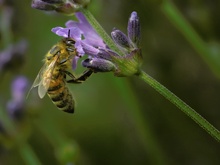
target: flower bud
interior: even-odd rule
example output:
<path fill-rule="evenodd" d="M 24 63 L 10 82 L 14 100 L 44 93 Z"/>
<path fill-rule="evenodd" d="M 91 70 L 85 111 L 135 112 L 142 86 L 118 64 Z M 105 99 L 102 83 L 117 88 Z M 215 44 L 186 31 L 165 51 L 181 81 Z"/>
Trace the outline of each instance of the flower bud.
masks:
<path fill-rule="evenodd" d="M 51 4 L 59 4 L 64 3 L 65 0 L 41 0 L 44 2 Z"/>
<path fill-rule="evenodd" d="M 111 61 L 99 58 L 94 58 L 92 59 L 87 59 L 83 61 L 82 60 L 82 64 L 83 66 L 91 69 L 95 72 L 106 72 L 115 71 L 116 67 Z"/>
<path fill-rule="evenodd" d="M 126 49 L 129 49 L 130 45 L 129 47 L 129 42 L 128 37 L 121 31 L 116 29 L 112 31 L 111 34 L 112 38 L 116 44 Z"/>
<path fill-rule="evenodd" d="M 74 14 L 76 12 L 80 9 L 81 6 L 74 4 L 69 3 L 65 3 L 65 4 L 58 6 L 55 10 L 56 12 L 65 14 L 70 15 Z"/>
<path fill-rule="evenodd" d="M 32 8 L 35 8 L 40 10 L 53 11 L 53 10 L 60 13 L 71 15 L 78 11 L 82 8 L 86 6 L 90 1 L 91 0 L 33 0 L 32 3 Z"/>
<path fill-rule="evenodd" d="M 99 58 L 106 59 L 107 60 L 111 60 L 111 54 L 106 50 L 108 49 L 104 49 L 100 48 L 98 54 L 96 55 L 98 59 Z"/>
<path fill-rule="evenodd" d="M 31 6 L 33 8 L 41 10 L 50 11 L 55 10 L 56 7 L 48 3 L 44 2 L 40 0 L 33 0 Z"/>
<path fill-rule="evenodd" d="M 136 12 L 134 12 L 136 11 L 132 12 L 128 22 L 128 26 L 127 29 L 128 33 L 128 37 L 130 41 L 133 45 L 136 49 L 137 48 L 140 40 L 140 25 L 139 18 Z"/>

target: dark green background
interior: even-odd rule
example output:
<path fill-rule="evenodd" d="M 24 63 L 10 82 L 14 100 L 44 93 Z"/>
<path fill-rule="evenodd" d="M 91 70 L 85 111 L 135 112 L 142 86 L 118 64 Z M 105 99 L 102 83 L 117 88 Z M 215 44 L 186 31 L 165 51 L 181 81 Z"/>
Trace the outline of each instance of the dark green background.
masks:
<path fill-rule="evenodd" d="M 136 77 L 122 78 L 114 77 L 112 73 L 99 74 L 94 75 L 81 85 L 68 85 L 77 100 L 77 107 L 74 115 L 67 114 L 58 110 L 47 96 L 41 100 L 33 94 L 37 91 L 35 89 L 27 101 L 28 120 L 26 124 L 31 127 L 31 133 L 28 142 L 32 147 L 43 164 L 60 164 L 55 155 L 56 149 L 38 128 L 39 123 L 47 129 L 46 125 L 50 122 L 50 125 L 68 139 L 77 143 L 79 147 L 79 159 L 77 164 L 89 165 L 142 164 L 156 165 L 162 160 L 160 164 L 185 165 L 218 165 L 220 161 L 220 152 L 219 143 L 216 141 L 188 117 L 149 86 Z M 220 130 L 220 81 L 201 58 L 191 45 L 165 15 L 162 11 L 160 1 L 144 0 L 135 1 L 131 0 L 93 0 L 89 8 L 91 12 L 109 34 L 115 26 L 126 33 L 128 17 L 132 11 L 137 11 L 141 22 L 141 43 L 144 59 L 142 69 L 159 81 L 193 108 Z M 32 83 L 42 65 L 42 60 L 45 54 L 60 38 L 50 31 L 54 26 L 64 26 L 65 21 L 75 18 L 57 14 L 53 15 L 31 8 L 31 1 L 26 0 L 13 2 L 15 12 L 13 29 L 15 41 L 21 38 L 26 38 L 30 44 L 26 56 L 26 62 L 19 74 L 25 74 Z M 209 1 L 201 0 L 175 0 L 174 3 L 183 15 L 212 51 L 216 51 L 216 56 L 220 56 L 219 48 L 220 38 L 220 2 L 216 0 Z M 0 164 L 24 163 L 16 149 L 12 148 L 3 151 L 0 160 Z M 1 93 L 6 99 L 10 97 L 9 87 L 14 74 L 8 73 L 2 80 Z M 136 112 L 140 113 L 144 120 L 143 126 L 136 116 Z M 80 73 L 84 69 L 80 68 L 75 72 Z M 147 138 L 142 134 L 147 131 Z"/>

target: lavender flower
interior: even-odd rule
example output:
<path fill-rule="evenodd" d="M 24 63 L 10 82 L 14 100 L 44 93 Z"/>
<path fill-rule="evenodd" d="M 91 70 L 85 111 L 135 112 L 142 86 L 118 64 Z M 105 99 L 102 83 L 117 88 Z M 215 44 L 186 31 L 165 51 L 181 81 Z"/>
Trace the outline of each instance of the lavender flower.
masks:
<path fill-rule="evenodd" d="M 77 44 L 75 45 L 77 49 L 77 51 L 78 49 L 83 56 L 86 53 L 82 50 L 80 50 L 83 42 L 84 43 L 90 45 L 94 47 L 101 47 L 106 48 L 106 46 L 103 41 L 92 27 L 81 12 L 76 12 L 75 15 L 79 21 L 79 22 L 74 21 L 70 20 L 71 21 L 66 22 L 66 28 L 58 27 L 53 28 L 52 31 L 53 32 L 59 36 L 63 37 L 67 37 L 68 35 L 69 30 L 71 30 L 70 33 L 70 37 L 74 38 Z M 83 35 L 84 39 L 83 40 L 81 35 Z M 78 47 L 79 46 L 81 47 Z"/>
<path fill-rule="evenodd" d="M 79 56 L 83 56 L 85 54 L 84 47 L 88 46 L 90 47 L 90 51 L 93 47 L 94 49 L 94 51 L 98 51 L 95 47 L 103 47 L 105 48 L 106 46 L 103 41 L 98 35 L 92 27 L 88 22 L 82 13 L 78 12 L 74 15 L 78 18 L 79 22 L 74 21 L 70 20 L 71 21 L 66 22 L 66 28 L 60 27 L 56 27 L 52 29 L 52 33 L 53 32 L 59 36 L 64 37 L 64 38 L 68 37 L 69 32 L 70 30 L 70 37 L 75 39 L 75 46 Z M 73 68 L 76 68 L 76 62 L 78 59 L 77 55 L 73 61 Z M 83 39 L 82 40 L 82 35 L 85 38 Z M 93 52 L 90 52 L 90 53 L 91 54 Z"/>
<path fill-rule="evenodd" d="M 26 77 L 22 76 L 18 76 L 12 81 L 11 88 L 11 92 L 12 98 L 7 103 L 7 110 L 10 116 L 15 119 L 20 119 L 23 115 L 23 114 L 25 107 L 25 100 L 26 92 L 29 86 L 29 83 Z"/>
<path fill-rule="evenodd" d="M 111 34 L 114 42 L 120 48 L 124 55 L 119 55 L 118 52 L 115 52 L 110 49 L 109 48 L 98 35 L 85 18 L 82 13 L 77 13 L 76 15 L 80 22 L 70 21 L 66 22 L 66 28 L 57 27 L 51 30 L 55 33 L 60 36 L 65 37 L 67 36 L 68 29 L 76 28 L 80 29 L 80 33 L 83 35 L 84 39 L 80 38 L 74 38 L 79 44 L 75 46 L 81 48 L 81 53 L 82 55 L 86 54 L 89 55 L 88 59 L 84 60 L 82 63 L 83 66 L 91 69 L 95 72 L 107 72 L 112 71 L 117 76 L 130 76 L 135 74 L 139 74 L 142 61 L 141 49 L 139 48 L 140 34 L 140 25 L 138 16 L 136 12 L 132 12 L 130 18 L 128 22 L 128 37 L 122 32 L 120 30 L 114 29 Z M 66 33 L 59 33 L 58 29 L 59 29 Z"/>
<path fill-rule="evenodd" d="M 33 0 L 32 3 L 32 8 L 35 8 L 40 10 L 51 11 L 55 11 L 59 13 L 68 14 L 73 14 L 82 8 L 86 6 L 87 6 L 90 1 L 91 0 Z"/>
<path fill-rule="evenodd" d="M 19 68 L 23 63 L 24 61 L 24 55 L 27 48 L 27 44 L 26 40 L 22 40 L 17 43 L 13 45 L 9 45 L 9 47 L 5 50 L 2 52 L 0 52 L 0 72 L 2 73 L 7 70 L 12 69 L 12 70 L 15 69 Z"/>

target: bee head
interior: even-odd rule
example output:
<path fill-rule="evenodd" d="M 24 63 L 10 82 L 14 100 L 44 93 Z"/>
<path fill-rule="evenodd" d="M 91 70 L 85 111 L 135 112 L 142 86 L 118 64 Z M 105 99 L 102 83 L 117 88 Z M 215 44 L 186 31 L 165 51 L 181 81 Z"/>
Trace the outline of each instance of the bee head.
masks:
<path fill-rule="evenodd" d="M 70 38 L 68 38 L 65 40 L 65 44 L 68 46 L 73 46 L 74 48 L 75 42 L 76 41 Z"/>

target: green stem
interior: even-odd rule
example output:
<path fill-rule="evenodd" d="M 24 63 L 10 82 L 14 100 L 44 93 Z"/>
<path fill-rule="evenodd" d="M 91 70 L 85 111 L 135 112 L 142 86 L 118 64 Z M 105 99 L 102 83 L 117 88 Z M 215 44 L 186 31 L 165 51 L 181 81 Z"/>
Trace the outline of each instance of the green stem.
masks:
<path fill-rule="evenodd" d="M 98 34 L 109 47 L 112 50 L 116 52 L 122 56 L 125 54 L 118 48 L 110 37 L 102 27 L 93 16 L 87 9 L 83 9 L 82 7 L 81 11 L 84 15 L 88 21 L 96 31 Z"/>
<path fill-rule="evenodd" d="M 21 140 L 22 136 L 23 135 L 19 135 L 19 132 L 17 132 L 15 124 L 9 117 L 3 109 L 3 108 L 0 107 L 0 121 L 1 121 L 3 126 L 7 132 L 10 136 L 14 137 L 14 140 L 18 146 L 18 149 L 23 159 L 26 163 L 27 165 L 34 164 L 32 165 L 37 165 L 41 164 L 39 160 L 30 146 L 22 139 Z"/>
<path fill-rule="evenodd" d="M 39 165 L 41 164 L 37 157 L 36 156 L 34 152 L 29 144 L 24 142 L 20 143 L 22 142 L 19 142 L 19 147 L 18 149 L 23 159 L 27 165 Z"/>
<path fill-rule="evenodd" d="M 220 69 L 219 60 L 216 60 L 215 56 L 213 56 L 209 49 L 207 45 L 201 38 L 189 23 L 182 15 L 178 10 L 176 6 L 169 0 L 166 0 L 161 3 L 161 9 L 162 11 L 176 28 L 181 32 L 186 39 L 192 46 L 195 50 L 208 65 L 215 74 L 219 77 L 220 77 Z"/>
<path fill-rule="evenodd" d="M 220 142 L 220 133 L 218 129 L 217 129 L 212 125 L 205 119 L 193 109 L 184 102 L 174 94 L 165 87 L 150 76 L 143 71 L 142 70 L 138 78 L 140 78 L 152 87 L 163 96 L 176 106 L 183 112 L 193 120 L 208 133 L 219 142 Z"/>
<path fill-rule="evenodd" d="M 115 83 L 113 84 L 117 86 L 117 89 L 121 89 L 119 91 L 121 97 L 127 105 L 128 111 L 134 122 L 135 128 L 137 129 L 137 133 L 146 151 L 150 151 L 151 152 L 147 152 L 149 156 L 149 160 L 151 164 L 164 165 L 168 164 L 169 161 L 162 149 L 157 140 L 157 137 L 155 137 L 153 132 L 148 121 L 144 116 L 139 105 L 137 98 L 130 85 L 126 79 L 122 80 L 114 79 L 113 82 Z"/>
<path fill-rule="evenodd" d="M 59 131 L 58 127 L 54 123 L 49 120 L 51 119 L 43 119 L 43 122 L 42 120 L 38 122 L 35 122 L 35 123 L 40 131 L 41 131 L 53 146 L 55 148 L 62 148 L 64 146 L 67 139 L 63 136 L 62 132 Z"/>
<path fill-rule="evenodd" d="M 5 48 L 11 43 L 12 39 L 11 24 L 10 26 L 11 20 L 11 15 L 12 13 L 10 12 L 13 12 L 11 8 L 9 7 L 6 7 L 2 8 L 2 10 L 0 16 L 1 23 L 0 24 L 0 32 L 2 36 L 3 46 Z"/>
<path fill-rule="evenodd" d="M 65 137 L 61 131 L 60 131 L 58 126 L 53 122 L 50 119 L 46 118 L 48 119 L 44 119 L 37 123 L 38 122 L 34 123 L 38 126 L 38 128 L 45 136 L 53 146 L 55 150 L 55 154 L 57 159 L 59 160 L 61 164 L 66 164 L 71 163 L 75 164 L 77 161 L 79 153 L 79 149 L 77 144 L 76 144 L 74 140 L 71 140 Z"/>
<path fill-rule="evenodd" d="M 136 98 L 130 99 L 134 101 L 131 102 L 129 97 L 134 95 L 129 86 L 130 85 L 125 82 L 117 81 L 115 81 L 115 85 L 119 86 L 120 92 L 122 96 L 128 104 L 131 116 L 133 116 L 134 121 L 139 134 L 142 139 L 145 149 L 150 150 L 150 161 L 154 164 L 166 164 L 167 161 L 161 148 L 158 144 L 155 137 L 154 138 L 153 134 L 148 126 L 150 124 L 147 124 L 145 119 L 144 119 L 140 108 L 137 103 Z M 80 11 L 84 14 L 88 21 L 100 36 L 110 48 L 121 55 L 123 55 L 123 54 L 119 48 L 117 47 L 113 41 L 89 11 L 85 9 L 83 9 Z"/>

